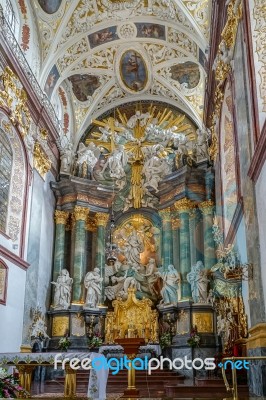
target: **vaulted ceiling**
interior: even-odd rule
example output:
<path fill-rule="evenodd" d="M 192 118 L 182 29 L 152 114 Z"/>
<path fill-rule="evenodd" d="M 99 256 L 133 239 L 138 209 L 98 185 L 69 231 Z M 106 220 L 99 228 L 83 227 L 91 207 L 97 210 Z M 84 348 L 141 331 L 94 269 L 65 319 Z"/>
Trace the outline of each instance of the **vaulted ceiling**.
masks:
<path fill-rule="evenodd" d="M 76 143 L 93 118 L 97 118 L 109 109 L 128 102 L 151 101 L 160 101 L 170 104 L 185 113 L 198 125 L 202 125 L 202 117 L 206 74 L 204 67 L 206 61 L 205 56 L 208 43 L 210 8 L 209 0 L 46 0 L 30 0 L 36 16 L 42 55 L 40 83 L 53 102 L 58 95 L 63 109 L 63 123 L 65 132 L 71 129 L 75 134 Z M 135 73 L 134 82 L 129 76 Z M 138 71 L 134 68 L 137 59 Z"/>

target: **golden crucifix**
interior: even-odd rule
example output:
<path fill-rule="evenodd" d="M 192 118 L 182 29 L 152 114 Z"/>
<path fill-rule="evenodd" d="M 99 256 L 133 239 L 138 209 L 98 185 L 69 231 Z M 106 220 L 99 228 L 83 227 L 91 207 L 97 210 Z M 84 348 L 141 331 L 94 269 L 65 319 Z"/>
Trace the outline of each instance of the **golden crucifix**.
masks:
<path fill-rule="evenodd" d="M 161 143 L 159 142 L 145 141 L 146 133 L 146 128 L 156 120 L 156 126 L 162 129 L 169 129 L 175 126 L 174 133 L 189 131 L 191 125 L 184 123 L 185 115 L 174 116 L 171 110 L 167 109 L 163 111 L 157 111 L 155 106 L 151 105 L 147 113 L 142 114 L 140 110 L 136 109 L 135 114 L 130 118 L 121 113 L 119 109 L 116 111 L 118 119 L 110 117 L 101 121 L 95 120 L 91 122 L 100 127 L 101 132 L 95 132 L 91 135 L 98 139 L 97 144 L 105 148 L 111 153 L 115 148 L 115 135 L 124 135 L 126 130 L 133 133 L 124 145 L 125 150 L 130 156 L 128 162 L 132 165 L 131 182 L 130 197 L 133 201 L 133 207 L 137 209 L 142 207 L 142 200 L 144 193 L 142 181 L 143 179 L 143 168 L 145 156 L 143 149 Z M 159 157 L 165 157 L 168 153 L 172 151 L 170 147 L 166 147 L 164 151 L 158 154 Z M 132 118 L 136 118 L 131 129 L 128 122 Z M 86 143 L 93 141 L 93 139 L 87 139 Z"/>

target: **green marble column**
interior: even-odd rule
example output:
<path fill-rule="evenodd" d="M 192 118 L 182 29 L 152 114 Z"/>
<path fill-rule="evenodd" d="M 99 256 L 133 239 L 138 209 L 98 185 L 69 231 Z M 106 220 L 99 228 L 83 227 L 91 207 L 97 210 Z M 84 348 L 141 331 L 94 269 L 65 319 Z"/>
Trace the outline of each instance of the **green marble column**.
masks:
<path fill-rule="evenodd" d="M 203 217 L 203 224 L 204 246 L 204 265 L 206 269 L 210 270 L 215 263 L 216 263 L 215 248 L 215 247 L 212 230 L 213 222 L 213 216 L 214 204 L 211 200 L 207 200 L 200 204 L 199 207 L 202 213 Z"/>
<path fill-rule="evenodd" d="M 167 209 L 160 210 L 159 213 L 160 216 L 162 221 L 162 264 L 164 268 L 167 268 L 169 264 L 170 265 L 173 264 L 173 245 L 172 232 L 171 215 L 170 208 L 165 208 Z"/>
<path fill-rule="evenodd" d="M 75 242 L 74 255 L 73 278 L 72 303 L 76 303 L 81 304 L 83 300 L 83 292 L 84 294 L 83 284 L 86 271 L 86 256 L 85 251 L 86 235 L 85 226 L 88 214 L 89 214 L 89 208 L 79 207 L 81 206 L 75 206 L 74 210 L 75 228 Z"/>
<path fill-rule="evenodd" d="M 109 215 L 104 213 L 96 213 L 96 218 L 95 218 L 97 226 L 97 237 L 96 258 L 96 265 L 100 270 L 100 274 L 101 278 L 103 278 L 101 290 L 101 303 L 103 306 L 104 302 L 104 288 L 105 266 L 105 245 L 106 227 L 109 217 Z"/>
<path fill-rule="evenodd" d="M 197 260 L 196 245 L 195 235 L 196 231 L 196 211 L 195 209 L 191 209 L 189 215 L 189 223 L 190 241 L 190 251 L 191 265 L 197 264 L 196 263 Z"/>
<path fill-rule="evenodd" d="M 187 280 L 187 275 L 191 270 L 191 257 L 190 242 L 189 215 L 192 209 L 195 207 L 192 201 L 186 198 L 183 198 L 175 203 L 175 209 L 178 211 L 180 220 L 180 263 L 181 285 L 181 300 L 186 300 L 191 298 L 191 289 L 190 285 Z"/>
<path fill-rule="evenodd" d="M 56 225 L 55 238 L 54 263 L 53 272 L 53 281 L 56 282 L 61 270 L 65 268 L 65 235 L 66 225 L 69 215 L 69 213 L 64 211 L 56 210 L 55 213 L 55 221 Z"/>
<path fill-rule="evenodd" d="M 180 272 L 180 220 L 176 215 L 172 220 L 172 228 L 173 248 L 173 263 L 177 271 Z"/>

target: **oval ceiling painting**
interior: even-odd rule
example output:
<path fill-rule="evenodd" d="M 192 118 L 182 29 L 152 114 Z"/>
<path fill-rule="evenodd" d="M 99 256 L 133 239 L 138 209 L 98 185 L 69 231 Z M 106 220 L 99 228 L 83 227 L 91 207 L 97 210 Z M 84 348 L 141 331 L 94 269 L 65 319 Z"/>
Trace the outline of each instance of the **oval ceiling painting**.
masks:
<path fill-rule="evenodd" d="M 187 62 L 178 64 L 171 67 L 171 78 L 178 81 L 179 83 L 184 85 L 186 88 L 191 89 L 197 86 L 200 80 L 200 72 L 198 64 L 189 61 Z"/>
<path fill-rule="evenodd" d="M 43 10 L 44 11 L 49 14 L 53 14 L 53 13 L 57 12 L 62 2 L 62 0 L 38 0 L 38 1 L 40 5 Z"/>
<path fill-rule="evenodd" d="M 120 76 L 124 85 L 129 89 L 135 92 L 142 91 L 145 87 L 147 83 L 148 79 L 148 74 L 147 67 L 145 61 L 141 55 L 137 51 L 133 50 L 127 50 L 122 56 L 120 62 Z"/>

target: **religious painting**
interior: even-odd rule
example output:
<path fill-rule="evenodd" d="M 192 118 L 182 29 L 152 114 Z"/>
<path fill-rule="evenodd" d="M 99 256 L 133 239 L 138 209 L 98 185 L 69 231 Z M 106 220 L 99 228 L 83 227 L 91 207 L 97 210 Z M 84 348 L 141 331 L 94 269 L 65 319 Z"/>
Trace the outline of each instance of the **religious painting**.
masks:
<path fill-rule="evenodd" d="M 117 27 L 116 26 L 112 26 L 101 30 L 91 34 L 88 36 L 91 49 L 98 46 L 118 39 L 117 31 Z"/>
<path fill-rule="evenodd" d="M 237 205 L 237 191 L 236 176 L 235 153 L 234 133 L 233 114 L 232 106 L 233 102 L 231 90 L 229 83 L 226 90 L 222 108 L 221 119 L 220 150 L 221 148 L 221 172 L 223 207 L 224 233 L 225 231 L 225 238 L 230 227 Z"/>
<path fill-rule="evenodd" d="M 5 304 L 6 302 L 7 280 L 7 274 L 8 270 L 6 265 L 1 261 L 0 262 L 0 304 Z"/>
<path fill-rule="evenodd" d="M 184 85 L 187 89 L 191 89 L 196 87 L 198 84 L 200 80 L 200 72 L 199 67 L 196 63 L 188 61 L 188 62 L 178 64 L 171 67 L 171 78 L 178 81 L 180 84 Z"/>
<path fill-rule="evenodd" d="M 148 77 L 148 73 L 146 64 L 142 56 L 137 51 L 133 50 L 127 50 L 122 56 L 120 62 L 120 74 L 123 84 L 129 89 L 135 92 L 142 91 L 145 87 L 147 83 Z"/>
<path fill-rule="evenodd" d="M 57 12 L 62 2 L 62 0 L 38 0 L 39 4 L 43 10 L 45 12 L 49 14 L 53 14 L 53 13 Z"/>
<path fill-rule="evenodd" d="M 157 24 L 149 23 L 136 23 L 137 31 L 137 37 L 144 38 L 152 38 L 165 40 L 166 39 L 165 34 L 165 26 Z"/>
<path fill-rule="evenodd" d="M 90 96 L 92 96 L 95 91 L 98 87 L 100 87 L 99 77 L 92 75 L 84 74 L 86 75 L 76 74 L 68 78 L 69 80 L 72 84 L 72 89 L 74 94 L 79 101 L 83 102 L 87 101 Z"/>
<path fill-rule="evenodd" d="M 53 91 L 60 76 L 59 72 L 56 66 L 57 65 L 54 65 L 49 74 L 46 81 L 44 88 L 44 90 L 47 95 L 49 99 L 51 99 Z"/>

